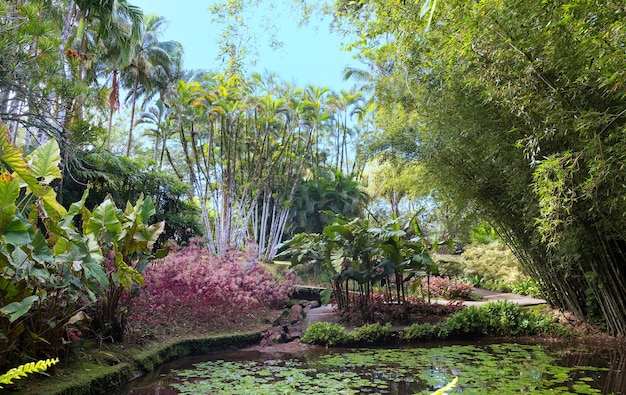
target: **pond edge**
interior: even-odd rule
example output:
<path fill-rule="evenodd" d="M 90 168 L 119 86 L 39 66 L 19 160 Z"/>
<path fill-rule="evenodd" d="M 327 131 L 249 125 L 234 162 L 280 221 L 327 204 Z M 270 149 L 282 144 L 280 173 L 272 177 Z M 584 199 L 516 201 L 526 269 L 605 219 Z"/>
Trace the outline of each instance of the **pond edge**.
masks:
<path fill-rule="evenodd" d="M 70 363 L 69 368 L 77 367 L 72 372 L 63 376 L 55 375 L 44 380 L 33 380 L 19 389 L 20 394 L 78 395 L 87 394 L 101 394 L 114 389 L 148 373 L 163 364 L 178 358 L 195 355 L 200 355 L 218 351 L 243 348 L 257 344 L 261 341 L 264 331 L 252 332 L 196 338 L 189 338 L 181 339 L 160 347 L 139 352 L 129 357 L 129 361 L 120 361 L 111 366 L 99 366 L 93 362 L 88 369 L 76 363 Z"/>

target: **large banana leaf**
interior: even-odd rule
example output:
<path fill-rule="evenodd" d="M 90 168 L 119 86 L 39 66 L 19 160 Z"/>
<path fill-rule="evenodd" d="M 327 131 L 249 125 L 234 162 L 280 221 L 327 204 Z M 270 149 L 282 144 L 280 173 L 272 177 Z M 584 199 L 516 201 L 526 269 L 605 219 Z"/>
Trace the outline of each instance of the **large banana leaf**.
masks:
<path fill-rule="evenodd" d="M 53 139 L 39 147 L 28 156 L 27 159 L 32 171 L 32 175 L 38 179 L 42 183 L 47 185 L 55 179 L 61 178 L 61 173 L 59 168 L 59 164 L 61 160 L 60 151 L 57 141 Z"/>

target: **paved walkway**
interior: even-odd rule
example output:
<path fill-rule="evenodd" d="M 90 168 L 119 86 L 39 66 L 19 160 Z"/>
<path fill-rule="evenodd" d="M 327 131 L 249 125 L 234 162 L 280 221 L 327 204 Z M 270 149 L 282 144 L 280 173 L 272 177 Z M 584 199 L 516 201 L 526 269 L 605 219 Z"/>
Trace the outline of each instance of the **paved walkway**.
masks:
<path fill-rule="evenodd" d="M 507 300 L 514 303 L 519 304 L 523 306 L 529 306 L 543 304 L 547 304 L 546 300 L 525 296 L 520 295 L 512 293 L 496 292 L 477 288 L 473 290 L 473 294 L 480 296 L 483 300 L 475 301 L 464 301 L 463 304 L 468 306 L 473 305 L 481 305 L 489 302 L 490 301 Z"/>
<path fill-rule="evenodd" d="M 544 300 L 511 293 L 496 292 L 482 289 L 474 289 L 473 293 L 481 297 L 483 300 L 473 301 L 463 301 L 463 304 L 467 306 L 477 306 L 485 304 L 491 301 L 506 300 L 524 306 L 538 305 L 548 303 Z M 317 308 L 314 308 L 308 311 L 303 323 L 303 329 L 313 322 L 327 322 L 336 323 L 339 321 L 339 317 L 332 305 L 324 305 Z M 442 300 L 434 300 L 433 303 L 448 303 L 448 301 Z"/>

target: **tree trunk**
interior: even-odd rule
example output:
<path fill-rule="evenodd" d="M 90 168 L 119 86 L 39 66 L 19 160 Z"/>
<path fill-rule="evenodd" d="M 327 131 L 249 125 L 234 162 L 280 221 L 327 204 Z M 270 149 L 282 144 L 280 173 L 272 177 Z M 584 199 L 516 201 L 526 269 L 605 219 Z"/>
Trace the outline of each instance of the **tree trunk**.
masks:
<path fill-rule="evenodd" d="M 137 74 L 135 78 L 133 89 L 133 98 L 131 108 L 131 115 L 129 131 L 128 138 L 127 146 L 125 155 L 129 158 L 133 138 L 133 134 L 134 120 L 136 104 L 137 93 L 139 82 L 139 73 L 137 69 Z"/>

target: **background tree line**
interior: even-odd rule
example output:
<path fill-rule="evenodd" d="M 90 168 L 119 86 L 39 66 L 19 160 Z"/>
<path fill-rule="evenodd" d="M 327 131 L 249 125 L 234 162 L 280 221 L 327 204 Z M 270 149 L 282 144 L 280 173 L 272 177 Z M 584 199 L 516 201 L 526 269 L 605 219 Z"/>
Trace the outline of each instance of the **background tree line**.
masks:
<path fill-rule="evenodd" d="M 160 243 L 171 238 L 183 243 L 193 236 L 204 235 L 211 251 L 220 254 L 253 241 L 258 248 L 258 256 L 270 260 L 286 228 L 295 229 L 290 218 L 320 217 L 319 211 L 332 205 L 347 210 L 358 212 L 363 195 L 356 184 L 362 170 L 352 147 L 360 131 L 358 121 L 366 117 L 366 102 L 357 90 L 335 92 L 319 86 L 293 87 L 273 75 L 245 74 L 239 59 L 232 59 L 226 71 L 189 71 L 184 68 L 180 43 L 161 39 L 166 20 L 156 15 L 147 15 L 127 1 L 57 1 L 0 1 L 0 15 L 3 20 L 0 44 L 0 119 L 7 125 L 11 141 L 29 152 L 53 138 L 60 143 L 62 177 L 54 182 L 60 202 L 68 204 L 79 199 L 87 185 L 92 185 L 87 205 L 99 203 L 110 192 L 120 206 L 144 193 L 154 198 L 157 219 L 167 221 Z M 312 202 L 311 195 L 330 193 L 322 188 L 333 188 L 338 194 L 324 203 Z M 348 189 L 336 191 L 337 186 Z"/>

